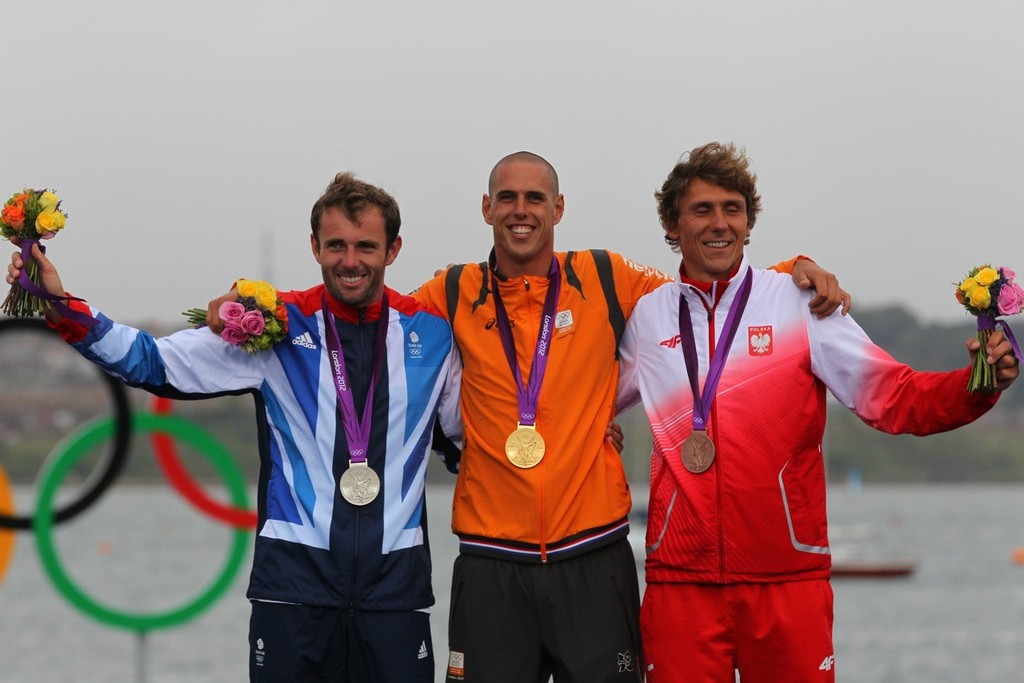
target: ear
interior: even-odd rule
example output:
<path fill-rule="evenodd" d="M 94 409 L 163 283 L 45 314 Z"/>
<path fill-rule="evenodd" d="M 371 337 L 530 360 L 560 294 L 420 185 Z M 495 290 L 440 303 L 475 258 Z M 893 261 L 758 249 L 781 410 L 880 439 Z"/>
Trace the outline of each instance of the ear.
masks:
<path fill-rule="evenodd" d="M 490 216 L 491 204 L 491 198 L 489 194 L 484 194 L 482 198 L 481 209 L 485 222 L 489 225 L 493 225 L 492 220 Z"/>
<path fill-rule="evenodd" d="M 311 249 L 315 259 L 316 259 L 319 264 L 319 258 L 320 248 L 319 241 L 317 237 L 313 232 L 310 236 L 310 241 Z"/>
<path fill-rule="evenodd" d="M 389 266 L 394 262 L 397 257 L 402 245 L 402 240 L 401 236 L 396 236 L 394 240 L 389 247 L 385 259 L 385 266 Z"/>
<path fill-rule="evenodd" d="M 564 195 L 559 194 L 555 201 L 555 211 L 553 224 L 557 225 L 560 221 L 563 215 L 564 211 Z"/>

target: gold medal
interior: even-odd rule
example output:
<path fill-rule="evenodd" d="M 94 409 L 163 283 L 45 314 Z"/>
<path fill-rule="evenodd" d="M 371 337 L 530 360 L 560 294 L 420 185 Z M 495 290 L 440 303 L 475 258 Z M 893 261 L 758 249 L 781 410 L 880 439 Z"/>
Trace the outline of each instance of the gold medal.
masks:
<path fill-rule="evenodd" d="M 379 475 L 364 462 L 358 463 L 350 463 L 349 467 L 342 475 L 339 483 L 340 491 L 344 499 L 353 505 L 362 506 L 372 502 L 378 495 L 380 488 Z"/>
<path fill-rule="evenodd" d="M 526 426 L 519 424 L 516 430 L 512 432 L 506 440 L 505 449 L 506 455 L 511 463 L 517 467 L 525 469 L 534 467 L 541 461 L 545 453 L 545 445 L 543 437 L 538 433 L 534 426 Z"/>
<path fill-rule="evenodd" d="M 697 474 L 705 472 L 713 463 L 715 456 L 715 447 L 713 442 L 704 430 L 695 430 L 684 440 L 681 450 L 681 458 L 685 468 L 692 473 Z"/>

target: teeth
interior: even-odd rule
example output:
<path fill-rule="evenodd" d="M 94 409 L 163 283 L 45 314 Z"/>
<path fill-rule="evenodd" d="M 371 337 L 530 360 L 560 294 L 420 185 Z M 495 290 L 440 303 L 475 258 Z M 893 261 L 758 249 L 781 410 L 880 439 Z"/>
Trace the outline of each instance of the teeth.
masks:
<path fill-rule="evenodd" d="M 510 231 L 515 235 L 526 235 L 530 233 L 531 229 L 527 226 L 513 226 Z"/>
<path fill-rule="evenodd" d="M 344 282 L 350 284 L 354 284 L 360 281 L 364 277 L 360 275 L 361 276 L 341 276 L 340 279 Z"/>
<path fill-rule="evenodd" d="M 708 241 L 710 242 L 705 242 L 706 246 L 714 248 L 726 247 L 730 243 L 727 241 Z"/>

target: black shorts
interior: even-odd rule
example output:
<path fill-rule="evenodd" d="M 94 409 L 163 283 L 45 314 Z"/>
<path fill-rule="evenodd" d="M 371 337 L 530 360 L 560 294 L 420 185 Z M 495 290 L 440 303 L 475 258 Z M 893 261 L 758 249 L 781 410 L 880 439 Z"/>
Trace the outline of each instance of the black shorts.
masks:
<path fill-rule="evenodd" d="M 644 680 L 639 624 L 640 599 L 635 560 L 628 540 L 624 539 L 609 546 L 575 558 L 544 564 L 528 564 L 462 554 L 455 561 L 449 627 L 449 659 L 445 681 L 461 683 L 520 683 L 547 682 L 552 674 L 556 683 L 589 683 Z"/>
<path fill-rule="evenodd" d="M 253 601 L 250 623 L 250 681 L 272 683 L 290 682 L 393 683 L 432 683 L 434 665 L 428 613 L 415 611 L 377 612 L 353 611 L 322 607 Z"/>

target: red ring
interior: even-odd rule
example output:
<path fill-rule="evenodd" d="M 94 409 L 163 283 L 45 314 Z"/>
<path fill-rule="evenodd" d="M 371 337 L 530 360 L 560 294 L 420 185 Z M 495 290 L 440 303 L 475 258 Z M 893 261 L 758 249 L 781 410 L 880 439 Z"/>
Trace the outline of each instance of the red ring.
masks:
<path fill-rule="evenodd" d="M 222 503 L 208 496 L 201 486 L 193 479 L 182 463 L 176 451 L 173 439 L 164 433 L 151 432 L 150 438 L 158 464 L 171 486 L 196 508 L 213 518 L 237 528 L 256 528 L 258 521 L 257 514 L 251 510 L 239 508 Z M 172 400 L 164 397 L 154 397 L 152 408 L 153 414 L 167 414 L 171 412 Z"/>

